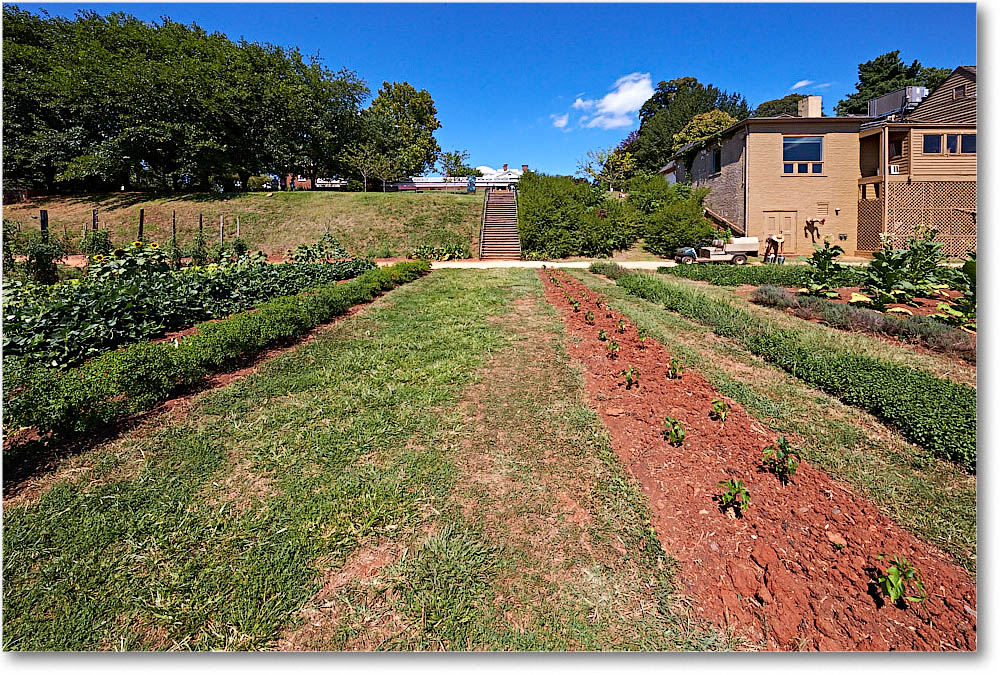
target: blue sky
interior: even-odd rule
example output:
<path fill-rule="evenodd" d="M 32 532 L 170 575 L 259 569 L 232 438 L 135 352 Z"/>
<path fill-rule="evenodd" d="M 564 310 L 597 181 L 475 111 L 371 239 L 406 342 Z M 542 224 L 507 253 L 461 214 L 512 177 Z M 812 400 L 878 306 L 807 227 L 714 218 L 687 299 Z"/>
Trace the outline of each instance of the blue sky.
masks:
<path fill-rule="evenodd" d="M 857 63 L 898 48 L 904 61 L 918 60 L 925 66 L 949 67 L 976 64 L 976 9 L 974 4 L 546 4 L 524 5 L 496 4 L 384 5 L 345 4 L 15 3 L 26 9 L 68 16 L 83 8 L 99 12 L 124 11 L 149 21 L 165 16 L 237 38 L 299 47 L 306 54 L 318 53 L 329 67 L 355 70 L 375 93 L 383 80 L 407 81 L 432 93 L 443 127 L 435 134 L 443 150 L 467 149 L 472 165 L 525 165 L 549 173 L 572 173 L 589 148 L 614 146 L 637 125 L 637 109 L 657 82 L 687 75 L 746 96 L 752 105 L 794 92 L 822 95 L 825 113 L 855 87 Z"/>

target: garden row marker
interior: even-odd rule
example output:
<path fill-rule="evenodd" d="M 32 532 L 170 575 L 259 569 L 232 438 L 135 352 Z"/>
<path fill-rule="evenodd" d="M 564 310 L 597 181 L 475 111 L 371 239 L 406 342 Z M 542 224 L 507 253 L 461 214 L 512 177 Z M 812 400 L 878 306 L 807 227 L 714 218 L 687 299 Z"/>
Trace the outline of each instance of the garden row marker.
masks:
<path fill-rule="evenodd" d="M 220 214 L 219 226 L 220 240 L 220 244 L 224 244 L 224 216 Z"/>
<path fill-rule="evenodd" d="M 42 241 L 48 241 L 48 215 L 47 210 L 39 210 L 39 216 Z"/>
<path fill-rule="evenodd" d="M 141 242 L 143 239 L 144 214 L 144 209 L 140 208 L 139 211 L 139 216 L 138 235 L 137 240 Z"/>
<path fill-rule="evenodd" d="M 92 212 L 92 227 L 93 231 L 97 231 L 99 228 L 99 221 L 98 210 L 94 209 Z"/>

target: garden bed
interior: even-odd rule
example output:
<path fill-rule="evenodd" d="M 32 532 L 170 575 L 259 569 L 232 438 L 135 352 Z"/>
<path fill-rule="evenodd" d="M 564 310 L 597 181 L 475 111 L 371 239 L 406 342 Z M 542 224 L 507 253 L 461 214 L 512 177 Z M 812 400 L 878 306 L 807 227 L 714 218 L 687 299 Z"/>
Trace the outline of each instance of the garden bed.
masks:
<path fill-rule="evenodd" d="M 875 650 L 967 650 L 976 648 L 976 582 L 938 550 L 922 542 L 879 513 L 877 509 L 804 462 L 787 487 L 760 467 L 762 449 L 778 440 L 735 403 L 724 424 L 709 418 L 713 400 L 722 397 L 698 374 L 686 370 L 680 379 L 666 379 L 669 356 L 660 345 L 648 339 L 643 350 L 635 328 L 615 310 L 610 318 L 594 304 L 594 293 L 567 275 L 555 272 L 560 282 L 581 304 L 577 313 L 542 270 L 547 297 L 561 312 L 569 334 L 568 352 L 585 366 L 586 390 L 612 436 L 613 449 L 643 487 L 652 507 L 654 526 L 665 549 L 681 561 L 683 586 L 702 615 L 770 649 Z M 877 555 L 903 555 L 921 572 L 929 598 L 925 603 L 913 603 L 906 609 L 884 603 L 875 589 L 875 568 L 884 568 Z M 722 512 L 715 498 L 720 480 L 741 479 L 750 491 L 752 503 L 741 519 Z M 664 417 L 680 419 L 687 433 L 681 447 L 672 447 L 663 439 Z M 639 371 L 639 386 L 627 389 L 620 374 L 631 366 Z M 608 358 L 605 345 L 613 339 L 620 347 L 618 358 Z M 594 325 L 586 324 L 586 311 L 594 312 Z M 616 333 L 618 320 L 624 321 L 625 333 Z M 603 328 L 609 340 L 597 338 Z"/>

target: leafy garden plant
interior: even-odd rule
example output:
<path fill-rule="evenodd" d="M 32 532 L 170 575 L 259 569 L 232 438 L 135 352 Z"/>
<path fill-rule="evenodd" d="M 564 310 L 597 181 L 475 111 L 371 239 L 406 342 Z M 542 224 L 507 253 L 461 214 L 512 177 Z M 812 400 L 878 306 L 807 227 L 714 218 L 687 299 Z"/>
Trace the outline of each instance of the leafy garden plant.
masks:
<path fill-rule="evenodd" d="M 624 321 L 620 318 L 617 323 L 617 327 L 616 329 L 618 333 L 625 333 L 626 331 L 626 327 Z"/>
<path fill-rule="evenodd" d="M 907 602 L 924 602 L 927 597 L 919 571 L 908 562 L 904 556 L 898 555 L 893 557 L 890 565 L 883 571 L 879 571 L 877 579 L 878 586 L 884 597 L 889 598 L 893 603 L 898 605 Z M 885 558 L 885 554 L 881 553 L 876 557 L 880 561 Z"/>
<path fill-rule="evenodd" d="M 599 331 L 598 338 L 601 341 L 606 341 L 607 339 L 607 335 L 606 330 L 602 329 Z"/>
<path fill-rule="evenodd" d="M 731 407 L 729 403 L 720 399 L 713 399 L 712 408 L 710 415 L 713 419 L 717 419 L 721 422 L 725 422 L 725 420 L 731 410 Z"/>
<path fill-rule="evenodd" d="M 741 516 L 749 508 L 751 501 L 749 492 L 738 479 L 731 479 L 722 481 L 716 486 L 724 491 L 718 496 L 721 509 L 725 511 L 732 508 L 737 516 Z"/>
<path fill-rule="evenodd" d="M 777 475 L 782 484 L 787 484 L 796 472 L 801 460 L 797 451 L 790 445 L 785 437 L 781 436 L 776 444 L 768 446 L 764 449 L 762 461 L 766 468 Z"/>
<path fill-rule="evenodd" d="M 663 437 L 672 446 L 679 447 L 683 444 L 686 434 L 682 424 L 678 419 L 671 417 L 666 417 L 664 421 L 664 426 Z"/>
<path fill-rule="evenodd" d="M 666 375 L 667 379 L 681 379 L 684 370 L 682 365 L 677 358 L 671 358 Z"/>
<path fill-rule="evenodd" d="M 646 342 L 648 338 L 646 331 L 643 329 L 638 329 L 639 347 L 641 349 L 646 349 Z"/>
<path fill-rule="evenodd" d="M 838 292 L 831 287 L 835 279 L 841 272 L 843 268 L 835 259 L 845 251 L 838 245 L 830 245 L 829 239 L 824 239 L 823 247 L 816 246 L 812 255 L 806 262 L 810 267 L 808 280 L 804 288 L 800 289 L 803 294 L 831 297 L 838 297 Z"/>
<path fill-rule="evenodd" d="M 612 340 L 606 346 L 607 357 L 612 359 L 617 358 L 620 350 L 620 346 L 616 341 Z"/>
<path fill-rule="evenodd" d="M 595 321 L 595 317 L 593 312 L 588 310 L 584 316 L 586 324 L 590 325 L 594 325 Z"/>
<path fill-rule="evenodd" d="M 639 385 L 639 371 L 631 365 L 619 374 L 624 380 L 627 389 L 631 389 L 633 386 L 638 387 Z"/>

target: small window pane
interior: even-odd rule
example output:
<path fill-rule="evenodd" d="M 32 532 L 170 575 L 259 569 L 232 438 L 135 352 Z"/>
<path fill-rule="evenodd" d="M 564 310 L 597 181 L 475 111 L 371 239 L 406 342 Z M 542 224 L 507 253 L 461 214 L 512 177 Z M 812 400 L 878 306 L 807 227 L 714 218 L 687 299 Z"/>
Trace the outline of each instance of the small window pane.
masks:
<path fill-rule="evenodd" d="M 941 135 L 923 135 L 923 152 L 926 154 L 932 154 L 941 153 Z"/>
<path fill-rule="evenodd" d="M 976 134 L 963 134 L 961 137 L 961 152 L 965 154 L 972 154 L 976 153 Z"/>
<path fill-rule="evenodd" d="M 966 97 L 966 86 L 962 85 L 954 89 L 954 99 L 961 99 Z"/>
<path fill-rule="evenodd" d="M 783 140 L 783 161 L 819 161 L 823 159 L 822 154 L 822 137 L 785 137 Z"/>
<path fill-rule="evenodd" d="M 821 164 L 813 164 L 812 167 L 812 172 L 815 173 L 822 173 L 822 169 L 823 165 Z"/>
<path fill-rule="evenodd" d="M 958 135 L 954 134 L 948 134 L 947 137 L 947 153 L 958 153 Z"/>
<path fill-rule="evenodd" d="M 794 165 L 790 163 L 785 163 L 784 166 L 784 173 L 793 173 Z"/>
<path fill-rule="evenodd" d="M 800 173 L 808 173 L 808 165 L 809 164 L 801 163 L 797 165 L 797 172 Z"/>

